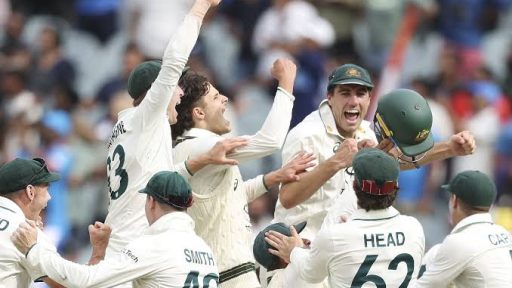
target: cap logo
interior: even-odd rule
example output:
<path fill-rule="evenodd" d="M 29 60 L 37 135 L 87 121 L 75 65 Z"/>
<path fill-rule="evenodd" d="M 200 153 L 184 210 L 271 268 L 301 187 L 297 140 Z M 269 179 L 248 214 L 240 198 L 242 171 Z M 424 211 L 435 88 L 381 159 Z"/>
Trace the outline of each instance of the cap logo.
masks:
<path fill-rule="evenodd" d="M 415 137 L 415 141 L 418 142 L 420 142 L 426 139 L 430 132 L 429 130 L 425 129 L 421 130 L 423 131 L 418 132 L 417 136 Z"/>
<path fill-rule="evenodd" d="M 360 71 L 354 68 L 351 68 L 347 70 L 345 74 L 347 75 L 345 76 L 354 77 L 361 77 L 361 75 Z"/>

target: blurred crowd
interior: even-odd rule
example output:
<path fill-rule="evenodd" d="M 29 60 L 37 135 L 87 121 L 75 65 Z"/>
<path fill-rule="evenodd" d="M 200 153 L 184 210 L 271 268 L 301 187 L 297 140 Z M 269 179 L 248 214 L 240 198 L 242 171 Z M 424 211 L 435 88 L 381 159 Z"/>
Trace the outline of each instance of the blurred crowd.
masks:
<path fill-rule="evenodd" d="M 378 83 L 407 7 L 411 5 L 419 11 L 420 21 L 406 52 L 400 76 L 400 86 L 416 90 L 428 100 L 433 113 L 433 132 L 436 140 L 444 140 L 460 130 L 471 130 L 479 146 L 475 154 L 401 173 L 398 205 L 403 212 L 418 215 L 426 230 L 427 245 L 438 242 L 449 230 L 445 218 L 446 196 L 439 192 L 439 186 L 456 173 L 464 170 L 477 169 L 493 177 L 497 184 L 499 194 L 494 214 L 500 223 L 512 230 L 512 93 L 512 0 L 224 0 L 214 17 L 208 18 L 189 62 L 192 69 L 207 75 L 232 102 L 231 113 L 236 125 L 235 135 L 250 134 L 258 130 L 270 106 L 275 85 L 268 72 L 276 57 L 288 56 L 299 65 L 294 93 L 296 97 L 292 125 L 296 124 L 317 107 L 326 94 L 327 74 L 342 63 L 357 63 L 371 71 L 374 82 Z M 67 257 L 76 259 L 88 243 L 87 224 L 105 218 L 108 202 L 106 187 L 106 142 L 119 111 L 132 105 L 126 90 L 126 81 L 132 69 L 144 60 L 160 58 L 169 38 L 192 4 L 190 0 L 11 0 L 0 0 L 0 163 L 19 157 L 43 156 L 52 170 L 60 172 L 62 179 L 50 187 L 52 197 L 45 214 L 46 229 Z M 271 220 L 277 193 L 272 191 L 252 203 L 249 208 L 257 232 Z M 241 167 L 246 179 L 280 166 L 280 154 Z"/>

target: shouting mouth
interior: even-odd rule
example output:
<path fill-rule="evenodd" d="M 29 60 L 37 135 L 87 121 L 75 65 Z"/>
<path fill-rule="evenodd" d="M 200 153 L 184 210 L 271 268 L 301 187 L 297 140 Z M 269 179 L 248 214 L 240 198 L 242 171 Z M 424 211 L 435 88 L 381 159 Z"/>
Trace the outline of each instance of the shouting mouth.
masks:
<path fill-rule="evenodd" d="M 355 109 L 351 109 L 344 112 L 344 116 L 348 123 L 353 124 L 357 123 L 357 122 L 359 118 L 360 113 L 359 111 Z"/>

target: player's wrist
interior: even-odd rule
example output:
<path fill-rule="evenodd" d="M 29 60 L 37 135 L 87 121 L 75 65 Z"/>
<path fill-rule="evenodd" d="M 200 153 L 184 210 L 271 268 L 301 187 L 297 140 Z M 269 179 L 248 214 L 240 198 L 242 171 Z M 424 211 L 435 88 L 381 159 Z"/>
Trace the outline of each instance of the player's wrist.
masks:
<path fill-rule="evenodd" d="M 25 257 L 25 258 L 29 258 L 28 257 L 29 254 L 37 244 L 37 242 L 34 243 L 28 247 L 27 251 L 24 253 Z"/>
<path fill-rule="evenodd" d="M 196 0 L 192 7 L 190 11 L 190 15 L 192 15 L 202 20 L 203 19 L 210 8 L 211 7 L 211 3 L 209 1 L 205 0 Z"/>

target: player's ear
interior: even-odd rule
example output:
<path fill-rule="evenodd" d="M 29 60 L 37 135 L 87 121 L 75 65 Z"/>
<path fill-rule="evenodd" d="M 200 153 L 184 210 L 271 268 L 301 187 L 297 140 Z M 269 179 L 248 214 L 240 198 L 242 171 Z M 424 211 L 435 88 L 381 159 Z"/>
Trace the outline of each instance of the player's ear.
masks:
<path fill-rule="evenodd" d="M 27 185 L 24 190 L 24 192 L 28 199 L 32 201 L 34 199 L 35 195 L 35 187 L 32 185 Z"/>
<path fill-rule="evenodd" d="M 204 110 L 201 107 L 197 106 L 199 107 L 194 107 L 192 110 L 192 118 L 195 119 L 200 120 L 204 120 L 205 116 Z"/>

